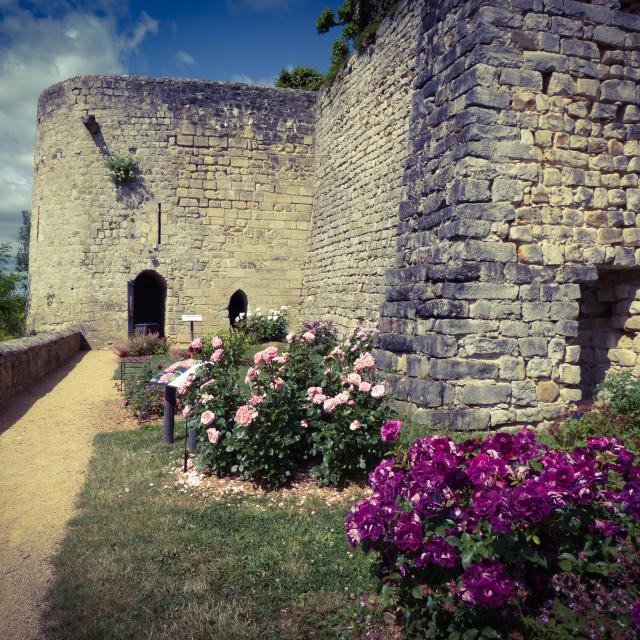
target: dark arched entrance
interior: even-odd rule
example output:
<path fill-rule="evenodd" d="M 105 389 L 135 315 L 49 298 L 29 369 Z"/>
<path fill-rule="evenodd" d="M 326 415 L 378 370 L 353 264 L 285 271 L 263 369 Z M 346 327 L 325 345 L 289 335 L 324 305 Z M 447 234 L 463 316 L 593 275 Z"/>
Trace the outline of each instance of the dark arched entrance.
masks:
<path fill-rule="evenodd" d="M 164 278 L 154 271 L 150 270 L 145 270 L 138 275 L 133 282 L 129 282 L 129 336 L 138 333 L 149 333 L 156 332 L 163 336 L 165 335 L 165 307 L 167 286 Z"/>
<path fill-rule="evenodd" d="M 246 315 L 248 307 L 248 299 L 246 294 L 242 290 L 238 290 L 231 296 L 228 308 L 230 325 L 234 327 L 241 313 Z"/>

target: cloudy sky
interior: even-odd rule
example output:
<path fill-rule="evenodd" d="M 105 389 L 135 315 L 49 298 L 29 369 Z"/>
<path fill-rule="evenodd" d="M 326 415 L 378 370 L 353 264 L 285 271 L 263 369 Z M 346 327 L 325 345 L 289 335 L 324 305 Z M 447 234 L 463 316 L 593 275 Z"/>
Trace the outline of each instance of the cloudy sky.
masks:
<path fill-rule="evenodd" d="M 174 76 L 271 84 L 281 68 L 300 65 L 313 66 L 323 71 L 327 68 L 332 35 L 318 36 L 315 31 L 315 20 L 324 7 L 340 5 L 340 1 L 322 0 L 0 0 L 0 241 L 15 241 L 20 221 L 20 210 L 30 208 L 36 103 L 40 92 L 53 83 L 80 74 L 114 74 Z"/>

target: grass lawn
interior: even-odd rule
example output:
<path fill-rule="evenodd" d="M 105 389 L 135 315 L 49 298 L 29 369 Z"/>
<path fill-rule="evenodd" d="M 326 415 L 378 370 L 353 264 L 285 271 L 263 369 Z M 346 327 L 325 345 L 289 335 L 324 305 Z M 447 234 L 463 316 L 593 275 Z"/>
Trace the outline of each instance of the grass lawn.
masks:
<path fill-rule="evenodd" d="M 370 577 L 368 559 L 360 552 L 352 552 L 344 537 L 344 517 L 349 505 L 328 506 L 322 500 L 308 500 L 303 508 L 290 498 L 273 505 L 273 496 L 198 497 L 197 493 L 180 493 L 168 468 L 179 456 L 181 442 L 170 448 L 160 444 L 160 428 L 150 425 L 139 430 L 98 434 L 95 452 L 79 502 L 79 513 L 71 522 L 60 553 L 55 560 L 56 576 L 50 592 L 50 607 L 46 622 L 48 637 L 63 639 L 95 638 L 212 639 L 230 640 L 249 638 L 295 639 L 364 637 L 367 629 L 380 622 L 370 619 L 371 610 L 358 607 L 358 595 L 374 593 L 375 581 Z"/>

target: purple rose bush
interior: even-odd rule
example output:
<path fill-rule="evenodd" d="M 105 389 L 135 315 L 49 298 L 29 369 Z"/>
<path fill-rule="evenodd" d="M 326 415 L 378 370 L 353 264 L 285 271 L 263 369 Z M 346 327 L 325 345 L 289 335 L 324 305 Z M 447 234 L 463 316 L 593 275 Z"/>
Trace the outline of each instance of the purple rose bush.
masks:
<path fill-rule="evenodd" d="M 596 437 L 572 451 L 554 449 L 539 442 L 533 429 L 524 429 L 516 433 L 498 433 L 483 440 L 473 439 L 458 443 L 441 436 L 417 439 L 407 450 L 398 445 L 368 476 L 372 494 L 355 504 L 346 518 L 347 542 L 373 555 L 384 602 L 397 613 L 409 636 L 439 638 L 638 638 L 640 631 L 640 524 L 640 465 L 634 454 L 612 438 Z M 394 420 L 383 424 L 380 436 L 390 443 L 396 440 L 401 426 Z"/>
<path fill-rule="evenodd" d="M 288 334 L 285 350 L 270 345 L 255 354 L 253 365 L 241 374 L 230 354 L 225 340 L 218 336 L 211 338 L 211 348 L 200 342 L 194 348 L 211 353 L 209 359 L 201 364 L 192 380 L 179 391 L 190 424 L 199 426 L 199 453 L 201 465 L 218 474 L 235 474 L 274 488 L 289 481 L 297 471 L 310 467 L 320 484 L 343 484 L 356 473 L 363 473 L 372 469 L 388 447 L 379 431 L 379 425 L 394 416 L 387 405 L 387 388 L 376 379 L 375 360 L 370 352 L 376 331 L 372 329 L 357 329 L 326 353 L 326 343 L 318 347 L 314 328 L 333 333 L 332 325 L 312 322 L 297 334 Z"/>

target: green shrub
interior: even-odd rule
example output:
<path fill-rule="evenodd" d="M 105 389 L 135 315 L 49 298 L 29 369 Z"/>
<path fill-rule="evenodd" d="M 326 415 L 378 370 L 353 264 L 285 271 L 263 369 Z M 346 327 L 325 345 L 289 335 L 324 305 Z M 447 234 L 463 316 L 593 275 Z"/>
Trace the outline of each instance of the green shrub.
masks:
<path fill-rule="evenodd" d="M 236 319 L 236 328 L 244 333 L 252 340 L 258 342 L 283 341 L 287 335 L 288 325 L 288 310 L 286 306 L 283 306 L 279 309 L 271 309 L 266 316 L 259 307 L 253 312 L 249 311 L 246 315 L 242 314 Z"/>
<path fill-rule="evenodd" d="M 105 158 L 105 164 L 107 168 L 109 176 L 114 183 L 119 185 L 128 183 L 134 180 L 136 171 L 138 165 L 134 158 L 128 155 L 110 155 Z"/>
<path fill-rule="evenodd" d="M 162 416 L 164 412 L 164 407 L 165 389 L 163 385 L 150 384 L 149 382 L 155 373 L 150 366 L 142 367 L 133 374 L 126 376 L 123 381 L 123 405 L 134 415 L 141 418 L 147 418 L 153 416 Z"/>
<path fill-rule="evenodd" d="M 634 377 L 628 372 L 617 372 L 608 375 L 598 388 L 598 396 L 606 405 L 611 413 L 615 416 L 623 414 L 633 417 L 636 421 L 640 421 L 640 380 Z"/>
<path fill-rule="evenodd" d="M 243 331 L 232 328 L 226 331 L 205 331 L 202 335 L 202 348 L 201 352 L 192 354 L 198 359 L 209 360 L 215 350 L 213 342 L 216 338 L 221 339 L 224 345 L 224 350 L 229 362 L 234 366 L 239 365 L 245 353 L 252 342 L 251 337 Z"/>
<path fill-rule="evenodd" d="M 127 343 L 118 342 L 114 343 L 114 349 L 120 358 L 145 356 L 167 354 L 169 347 L 167 338 L 162 337 L 157 333 L 150 333 L 148 334 L 132 336 Z"/>

